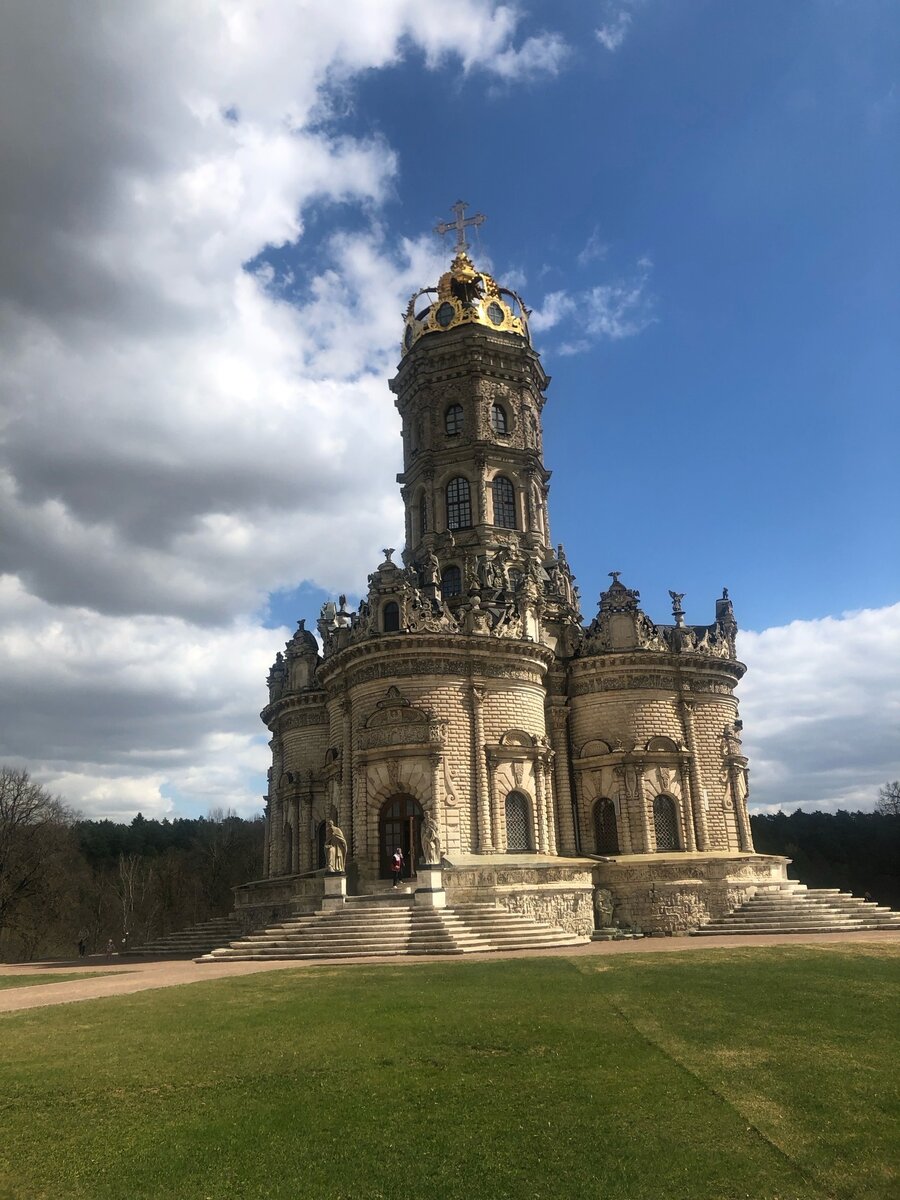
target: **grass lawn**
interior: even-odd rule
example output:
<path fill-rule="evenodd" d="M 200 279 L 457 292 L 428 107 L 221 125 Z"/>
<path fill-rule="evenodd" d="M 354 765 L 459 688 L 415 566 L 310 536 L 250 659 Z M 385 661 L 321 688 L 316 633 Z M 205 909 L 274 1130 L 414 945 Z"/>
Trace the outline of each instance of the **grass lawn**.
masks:
<path fill-rule="evenodd" d="M 597 1197 L 603 1200 L 888 1200 L 900 1196 L 897 1061 L 900 1038 L 900 947 L 861 944 L 666 953 L 282 971 L 6 1015 L 0 1021 L 0 1198 L 271 1198 L 481 1200 Z"/>
<path fill-rule="evenodd" d="M 77 979 L 85 979 L 121 973 L 116 971 L 91 971 L 89 972 L 65 972 L 37 973 L 26 975 L 0 975 L 0 990 L 11 988 L 31 986 L 70 981 Z"/>

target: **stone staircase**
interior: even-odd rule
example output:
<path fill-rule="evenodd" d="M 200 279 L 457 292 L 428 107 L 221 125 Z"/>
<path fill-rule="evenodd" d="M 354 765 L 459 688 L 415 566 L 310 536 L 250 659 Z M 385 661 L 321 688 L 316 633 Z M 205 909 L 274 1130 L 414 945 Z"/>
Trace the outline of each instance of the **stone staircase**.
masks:
<path fill-rule="evenodd" d="M 205 954 L 233 938 L 240 937 L 243 932 L 243 925 L 232 915 L 224 917 L 213 918 L 182 930 L 161 936 L 133 949 L 129 950 L 129 954 L 152 957 L 181 956 L 189 956 L 194 957 Z"/>
<path fill-rule="evenodd" d="M 713 921 L 691 932 L 693 936 L 844 932 L 882 930 L 900 930 L 900 913 L 835 889 L 810 889 L 799 883 L 788 881 L 776 887 L 760 889 L 747 901 L 725 917 Z"/>
<path fill-rule="evenodd" d="M 388 897 L 350 897 L 341 909 L 298 917 L 241 938 L 204 954 L 199 961 L 301 960 L 390 956 L 453 954 L 575 945 L 589 939 L 489 904 L 465 904 L 443 909 L 416 908 L 410 896 Z"/>

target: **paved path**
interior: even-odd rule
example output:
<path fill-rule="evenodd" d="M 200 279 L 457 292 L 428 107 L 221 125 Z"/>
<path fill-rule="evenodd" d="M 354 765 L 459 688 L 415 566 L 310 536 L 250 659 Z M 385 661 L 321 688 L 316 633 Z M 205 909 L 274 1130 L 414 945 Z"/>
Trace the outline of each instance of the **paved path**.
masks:
<path fill-rule="evenodd" d="M 900 948 L 900 933 L 891 931 L 880 932 L 817 934 L 657 938 L 590 943 L 567 947 L 447 956 L 414 956 L 267 962 L 235 962 L 199 963 L 189 960 L 96 959 L 0 966 L 0 976 L 45 975 L 54 971 L 87 973 L 110 969 L 117 974 L 0 990 L 0 1013 L 126 994 L 154 989 L 276 970 L 382 964 L 408 966 L 438 962 L 444 964 L 515 957 L 549 956 L 577 957 L 743 948 L 778 945 L 878 944 Z"/>

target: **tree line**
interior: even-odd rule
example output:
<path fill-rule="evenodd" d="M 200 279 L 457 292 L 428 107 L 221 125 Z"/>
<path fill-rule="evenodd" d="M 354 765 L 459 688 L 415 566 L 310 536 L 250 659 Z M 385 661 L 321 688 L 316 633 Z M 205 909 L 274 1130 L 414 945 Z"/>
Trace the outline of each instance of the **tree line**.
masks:
<path fill-rule="evenodd" d="M 0 961 L 20 961 L 53 956 L 74 957 L 82 940 L 88 953 L 101 952 L 111 938 L 117 948 L 139 945 L 153 938 L 232 911 L 232 887 L 261 876 L 265 824 L 261 816 L 250 820 L 218 809 L 201 818 L 145 819 L 140 813 L 129 823 L 85 819 L 29 778 L 28 772 L 0 767 Z"/>
<path fill-rule="evenodd" d="M 137 946 L 156 937 L 232 911 L 232 888 L 261 876 L 264 835 L 263 817 L 248 819 L 218 809 L 201 818 L 145 819 L 140 813 L 129 823 L 84 819 L 21 771 L 0 767 L 0 962 L 56 956 L 73 957 L 81 939 L 89 953 L 102 951 L 111 938 L 117 947 Z M 800 812 L 750 816 L 756 851 L 791 857 L 790 875 L 812 887 L 837 887 L 900 910 L 900 781 L 881 788 L 876 812 Z"/>

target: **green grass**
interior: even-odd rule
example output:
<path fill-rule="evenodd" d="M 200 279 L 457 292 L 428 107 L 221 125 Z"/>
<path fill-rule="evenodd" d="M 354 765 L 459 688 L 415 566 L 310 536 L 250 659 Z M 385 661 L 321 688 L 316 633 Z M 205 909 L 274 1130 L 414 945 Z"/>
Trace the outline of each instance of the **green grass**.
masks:
<path fill-rule="evenodd" d="M 20 975 L 0 975 L 0 990 L 12 988 L 41 985 L 50 983 L 65 982 L 78 979 L 87 979 L 128 972 L 110 971 L 92 971 L 88 972 L 63 972 L 24 974 Z"/>
<path fill-rule="evenodd" d="M 896 1066 L 900 1027 L 900 948 L 860 944 L 677 953 L 282 971 L 8 1015 L 0 1020 L 0 1197 L 33 1198 L 325 1198 L 427 1197 L 442 1200 L 593 1198 L 629 1200 L 886 1200 L 900 1195 Z"/>

